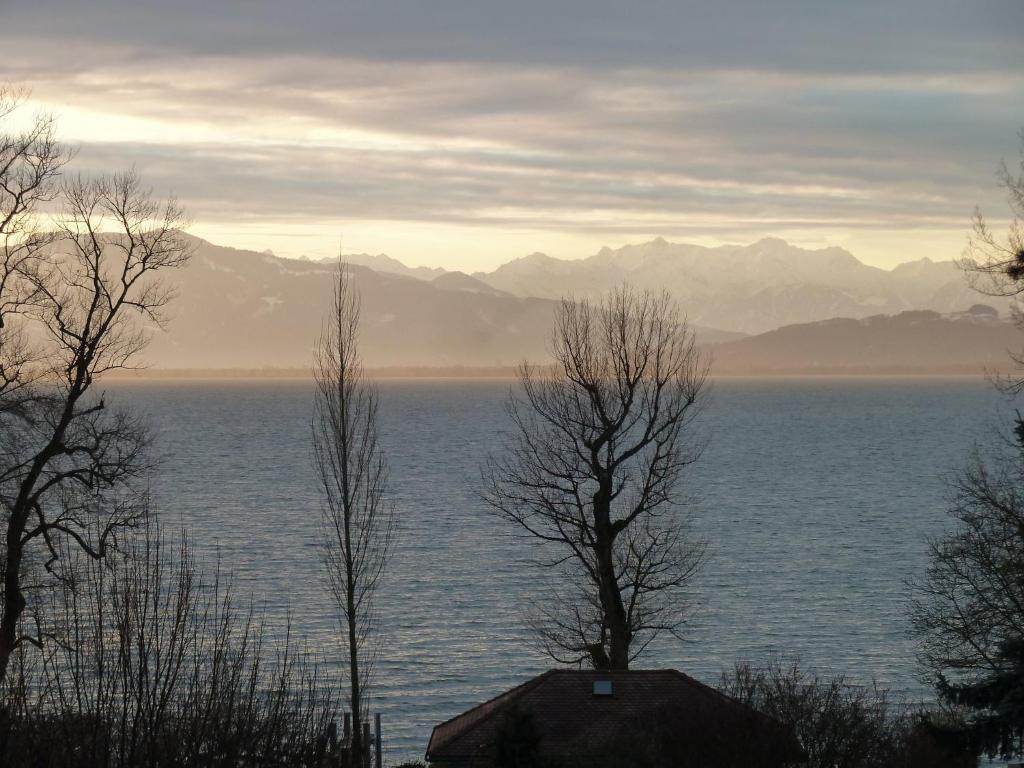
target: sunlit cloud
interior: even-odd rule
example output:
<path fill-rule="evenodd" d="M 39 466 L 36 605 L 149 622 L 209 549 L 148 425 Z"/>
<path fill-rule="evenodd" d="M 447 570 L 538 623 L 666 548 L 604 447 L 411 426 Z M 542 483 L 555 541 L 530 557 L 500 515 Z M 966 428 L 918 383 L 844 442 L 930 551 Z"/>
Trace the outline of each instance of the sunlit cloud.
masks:
<path fill-rule="evenodd" d="M 960 31 L 929 22 L 907 38 L 904 58 L 894 57 L 889 41 L 876 42 L 873 68 L 822 47 L 833 31 L 822 27 L 808 43 L 797 26 L 776 44 L 796 52 L 772 54 L 767 49 L 725 57 L 688 32 L 691 49 L 702 51 L 702 66 L 693 66 L 693 50 L 672 52 L 662 32 L 651 29 L 655 54 L 624 62 L 613 50 L 601 57 L 573 42 L 575 56 L 561 55 L 543 38 L 527 39 L 518 59 L 498 41 L 488 51 L 468 48 L 428 25 L 423 35 L 442 35 L 423 50 L 388 56 L 385 38 L 374 55 L 356 34 L 381 35 L 376 15 L 354 16 L 357 29 L 344 31 L 335 49 L 307 26 L 308 49 L 292 44 L 294 29 L 283 21 L 280 38 L 261 42 L 255 27 L 197 8 L 193 12 L 226 30 L 248 31 L 219 48 L 201 36 L 173 40 L 128 11 L 111 24 L 130 25 L 137 35 L 115 36 L 96 24 L 77 36 L 59 23 L 50 35 L 0 33 L 7 54 L 0 78 L 30 85 L 35 106 L 58 114 L 63 137 L 80 148 L 75 167 L 96 171 L 135 164 L 155 189 L 174 191 L 189 208 L 198 234 L 288 255 L 329 256 L 343 231 L 353 248 L 472 271 L 539 249 L 563 257 L 583 257 L 601 246 L 661 235 L 710 244 L 774 235 L 814 244 L 840 242 L 861 257 L 884 266 L 920 256 L 949 259 L 959 255 L 969 214 L 980 203 L 998 220 L 1002 202 L 992 174 L 1000 158 L 1013 153 L 1024 100 L 1024 71 L 1007 65 L 998 29 L 948 44 L 984 58 L 938 66 L 932 48 Z M 257 3 L 253 14 L 276 18 L 274 11 Z"/>

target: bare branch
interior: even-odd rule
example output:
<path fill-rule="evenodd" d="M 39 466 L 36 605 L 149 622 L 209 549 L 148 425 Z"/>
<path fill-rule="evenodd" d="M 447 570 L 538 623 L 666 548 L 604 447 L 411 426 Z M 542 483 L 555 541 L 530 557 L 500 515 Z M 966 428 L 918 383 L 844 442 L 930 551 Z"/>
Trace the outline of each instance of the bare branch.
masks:
<path fill-rule="evenodd" d="M 548 563 L 571 590 L 554 589 L 555 599 L 540 607 L 535 625 L 545 650 L 558 661 L 574 663 L 586 660 L 598 667 L 624 668 L 662 631 L 679 634 L 686 614 L 682 593 L 702 562 L 704 547 L 688 535 L 676 495 L 684 469 L 699 457 L 701 446 L 689 436 L 708 371 L 676 304 L 665 294 L 639 293 L 623 286 L 598 305 L 565 299 L 556 317 L 551 345 L 557 364 L 548 372 L 524 364 L 520 371 L 520 392 L 511 395 L 508 410 L 514 429 L 502 455 L 488 459 L 484 472 L 486 499 L 495 512 L 533 538 L 551 554 Z"/>
<path fill-rule="evenodd" d="M 24 579 L 35 546 L 44 552 L 43 570 L 55 579 L 67 578 L 56 568 L 66 545 L 93 558 L 103 559 L 117 542 L 118 531 L 137 525 L 146 500 L 146 483 L 150 468 L 148 429 L 139 419 L 107 406 L 104 394 L 95 392 L 95 380 L 110 370 L 132 366 L 148 339 L 140 321 L 159 325 L 172 294 L 159 279 L 166 270 L 182 266 L 191 250 L 181 231 L 185 218 L 176 202 L 159 203 L 141 185 L 135 171 L 89 179 L 77 176 L 58 183 L 58 174 L 70 155 L 55 141 L 53 119 L 42 116 L 26 137 L 11 136 L 0 130 L 0 234 L 3 238 L 0 267 L 0 496 L 5 527 L 2 545 L 3 589 L 0 598 L 0 683 L 19 638 L 18 625 L 30 597 Z M 53 231 L 43 235 L 33 229 L 42 203 L 58 198 L 64 206 Z M 4 94 L 0 89 L 0 116 L 4 115 Z"/>
<path fill-rule="evenodd" d="M 366 696 L 378 647 L 377 616 L 374 599 L 392 549 L 396 522 L 394 506 L 387 499 L 388 470 L 377 436 L 377 391 L 365 377 L 358 351 L 360 304 L 348 266 L 340 263 L 332 307 L 320 338 L 314 369 L 316 396 L 312 426 L 314 459 L 323 501 L 322 542 L 329 587 L 340 615 L 340 624 L 345 635 L 349 667 L 350 702 L 354 719 L 353 752 L 359 755 L 364 748 L 360 724 L 364 716 Z"/>

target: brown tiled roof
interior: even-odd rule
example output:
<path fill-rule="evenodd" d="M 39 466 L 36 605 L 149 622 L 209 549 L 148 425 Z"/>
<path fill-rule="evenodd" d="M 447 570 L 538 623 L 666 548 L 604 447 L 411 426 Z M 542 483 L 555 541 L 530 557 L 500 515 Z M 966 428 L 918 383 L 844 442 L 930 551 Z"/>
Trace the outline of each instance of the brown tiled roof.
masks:
<path fill-rule="evenodd" d="M 576 755 L 591 749 L 599 749 L 604 740 L 627 724 L 662 717 L 667 713 L 718 712 L 763 720 L 766 727 L 777 730 L 782 727 L 776 722 L 756 713 L 747 706 L 676 670 L 636 670 L 612 672 L 587 670 L 551 670 L 501 695 L 435 727 L 427 749 L 427 760 L 465 762 L 480 756 L 492 747 L 503 714 L 514 708 L 531 715 L 545 755 Z M 605 697 L 593 695 L 593 685 L 598 679 L 612 682 L 613 695 Z"/>

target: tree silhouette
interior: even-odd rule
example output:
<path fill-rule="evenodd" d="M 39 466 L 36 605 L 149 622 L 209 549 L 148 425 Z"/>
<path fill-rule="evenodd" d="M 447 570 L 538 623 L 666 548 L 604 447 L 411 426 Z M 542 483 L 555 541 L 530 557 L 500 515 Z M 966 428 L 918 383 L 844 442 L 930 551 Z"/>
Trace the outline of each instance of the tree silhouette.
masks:
<path fill-rule="evenodd" d="M 42 115 L 23 135 L 0 134 L 0 234 L 4 238 L 0 279 L 0 510 L 4 527 L 0 552 L 3 586 L 0 596 L 0 685 L 5 678 L 11 654 L 24 643 L 42 644 L 41 636 L 21 626 L 28 602 L 26 577 L 31 572 L 61 579 L 72 578 L 61 562 L 64 543 L 94 558 L 103 558 L 123 528 L 136 525 L 144 515 L 149 437 L 143 423 L 128 413 L 111 408 L 95 387 L 97 376 L 134 365 L 149 336 L 144 324 L 160 327 L 172 292 L 159 278 L 161 272 L 183 265 L 190 250 L 180 232 L 184 215 L 175 202 L 157 203 L 132 172 L 90 179 L 78 177 L 60 182 L 58 175 L 69 154 L 56 142 L 52 120 Z M 64 208 L 50 231 L 35 229 L 41 203 L 58 197 Z M 0 93 L 0 117 L 12 111 L 12 97 Z"/>
<path fill-rule="evenodd" d="M 708 371 L 677 305 L 665 293 L 638 292 L 623 286 L 595 305 L 585 301 L 564 300 L 556 314 L 553 336 L 554 368 L 541 369 L 525 364 L 520 369 L 521 393 L 511 395 L 508 409 L 514 427 L 502 454 L 488 460 L 485 471 L 487 501 L 498 514 L 547 547 L 551 555 L 545 564 L 556 569 L 561 585 L 540 608 L 536 628 L 549 655 L 565 663 L 587 661 L 597 668 L 626 669 L 660 631 L 680 633 L 686 612 L 681 588 L 689 583 L 703 560 L 704 544 L 690 536 L 680 508 L 679 482 L 685 468 L 699 457 L 699 447 L 689 434 Z"/>
<path fill-rule="evenodd" d="M 362 723 L 365 717 L 365 696 L 375 656 L 374 633 L 376 627 L 375 594 L 390 554 L 396 522 L 394 508 L 387 502 L 387 466 L 377 438 L 377 392 L 364 376 L 358 350 L 360 300 L 352 285 L 348 265 L 340 264 L 330 313 L 321 336 L 314 371 L 316 392 L 315 413 L 312 424 L 315 465 L 324 503 L 323 532 L 323 551 L 330 589 L 341 617 L 349 666 L 349 685 L 353 722 L 352 754 L 359 756 L 370 746 L 362 744 Z"/>

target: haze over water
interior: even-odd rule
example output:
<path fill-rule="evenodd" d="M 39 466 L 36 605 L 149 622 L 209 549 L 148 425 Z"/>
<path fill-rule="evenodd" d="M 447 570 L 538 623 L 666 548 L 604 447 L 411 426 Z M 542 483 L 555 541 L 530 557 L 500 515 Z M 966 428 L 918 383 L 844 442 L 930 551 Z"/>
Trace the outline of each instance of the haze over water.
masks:
<path fill-rule="evenodd" d="M 924 570 L 926 540 L 946 527 L 944 476 L 963 465 L 973 440 L 984 439 L 1005 403 L 982 378 L 717 380 L 697 428 L 708 449 L 687 477 L 695 530 L 708 539 L 710 556 L 693 597 L 699 600 L 687 644 L 664 638 L 637 666 L 678 668 L 710 684 L 737 660 L 760 662 L 775 654 L 866 682 L 872 678 L 917 697 L 929 694 L 917 679 L 908 629 L 905 580 Z M 525 606 L 536 588 L 535 549 L 487 511 L 480 498 L 479 463 L 508 426 L 504 409 L 509 381 L 407 381 L 381 383 L 381 433 L 392 471 L 391 489 L 402 519 L 400 538 L 380 600 L 386 632 L 371 709 L 382 711 L 389 758 L 420 758 L 433 726 L 549 667 L 524 626 Z M 309 638 L 313 650 L 336 662 L 343 656 L 332 607 L 325 597 L 317 543 L 320 503 L 310 460 L 311 385 L 305 382 L 110 383 L 108 397 L 153 415 L 159 451 L 167 457 L 153 489 L 167 527 L 186 526 L 210 564 L 218 551 L 225 570 L 232 570 L 239 599 L 252 592 L 277 632 L 290 612 L 296 636 Z"/>

